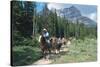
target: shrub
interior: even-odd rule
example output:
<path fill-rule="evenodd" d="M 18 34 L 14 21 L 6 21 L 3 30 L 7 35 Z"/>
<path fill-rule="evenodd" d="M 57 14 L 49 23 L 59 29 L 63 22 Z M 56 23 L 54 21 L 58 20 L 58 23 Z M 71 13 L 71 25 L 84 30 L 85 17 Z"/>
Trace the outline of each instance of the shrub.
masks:
<path fill-rule="evenodd" d="M 19 66 L 23 65 L 27 65 L 31 64 L 35 61 L 41 58 L 42 56 L 42 55 L 39 48 L 34 48 L 30 46 L 15 46 L 14 48 L 13 46 L 12 57 L 12 62 L 13 66 L 21 65 Z"/>
<path fill-rule="evenodd" d="M 39 43 L 37 39 L 36 38 L 35 36 L 34 39 L 28 37 L 26 38 L 22 36 L 21 36 L 19 32 L 15 32 L 13 36 L 12 43 L 13 46 L 26 46 L 39 47 Z"/>

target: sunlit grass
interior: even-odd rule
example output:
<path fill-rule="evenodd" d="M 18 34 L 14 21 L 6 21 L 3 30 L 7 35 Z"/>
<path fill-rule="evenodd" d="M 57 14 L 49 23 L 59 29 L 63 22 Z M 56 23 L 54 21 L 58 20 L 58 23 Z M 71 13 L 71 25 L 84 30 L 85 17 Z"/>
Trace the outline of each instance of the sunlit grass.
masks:
<path fill-rule="evenodd" d="M 96 61 L 97 59 L 97 40 L 96 39 L 92 39 L 86 38 L 83 40 L 78 39 L 80 40 L 72 40 L 72 42 L 69 48 L 69 52 L 59 58 L 55 59 L 58 60 L 53 62 L 54 63 L 68 63 L 72 62 L 70 63 L 79 62 L 85 62 Z"/>

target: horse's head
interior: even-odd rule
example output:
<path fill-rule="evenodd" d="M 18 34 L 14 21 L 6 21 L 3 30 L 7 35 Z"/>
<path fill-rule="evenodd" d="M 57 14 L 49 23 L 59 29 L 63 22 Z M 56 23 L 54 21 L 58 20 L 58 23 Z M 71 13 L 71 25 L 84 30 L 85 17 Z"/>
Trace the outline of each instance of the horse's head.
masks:
<path fill-rule="evenodd" d="M 61 41 L 63 42 L 61 43 L 65 45 L 67 43 L 67 39 L 63 37 Z"/>
<path fill-rule="evenodd" d="M 57 42 L 57 38 L 55 37 L 51 37 L 50 40 L 51 43 L 53 44 Z"/>

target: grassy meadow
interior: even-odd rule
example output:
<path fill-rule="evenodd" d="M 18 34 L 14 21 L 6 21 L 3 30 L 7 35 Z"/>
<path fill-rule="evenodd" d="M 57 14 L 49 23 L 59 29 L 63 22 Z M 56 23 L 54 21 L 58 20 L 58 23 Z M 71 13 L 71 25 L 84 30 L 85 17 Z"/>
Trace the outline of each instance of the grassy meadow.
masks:
<path fill-rule="evenodd" d="M 54 64 L 69 63 L 84 62 L 89 62 L 93 61 L 93 62 L 97 60 L 97 40 L 94 38 L 95 39 L 91 38 L 86 38 L 83 40 L 77 39 L 79 40 L 73 39 L 71 42 L 71 44 L 68 49 L 70 50 L 67 52 L 61 52 L 61 53 L 56 55 L 54 59 L 51 59 L 54 61 L 50 64 Z M 13 56 L 14 56 L 13 58 L 13 62 L 15 63 L 12 63 L 16 66 L 17 65 L 28 65 L 32 64 L 41 58 L 42 58 L 41 49 L 40 51 L 39 43 L 35 43 L 38 45 L 36 46 L 31 46 L 33 45 L 29 46 L 25 45 L 26 46 L 14 46 L 13 49 Z M 57 57 L 58 56 L 60 57 Z"/>
<path fill-rule="evenodd" d="M 65 55 L 61 56 L 61 57 L 56 59 L 57 61 L 52 62 L 54 63 L 58 63 L 56 64 L 61 63 L 70 63 L 81 62 L 85 62 L 96 61 L 97 59 L 97 40 L 95 39 L 91 39 L 93 38 L 89 39 L 91 38 L 86 38 L 83 40 L 79 40 L 81 39 L 76 40 L 72 40 L 72 42 L 69 48 L 69 52 L 66 52 Z"/>

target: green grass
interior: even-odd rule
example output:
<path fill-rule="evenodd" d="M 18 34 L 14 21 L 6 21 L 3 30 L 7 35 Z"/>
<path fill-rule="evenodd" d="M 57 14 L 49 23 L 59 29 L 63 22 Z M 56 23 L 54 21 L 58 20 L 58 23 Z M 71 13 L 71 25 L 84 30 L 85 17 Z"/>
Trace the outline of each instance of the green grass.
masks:
<path fill-rule="evenodd" d="M 14 38 L 16 39 L 13 41 L 12 54 L 12 65 L 14 66 L 21 65 L 19 66 L 26 65 L 30 65 L 31 64 L 42 57 L 42 55 L 39 45 L 39 43 L 36 38 L 32 39 L 30 38 L 26 38 L 18 36 Z"/>
<path fill-rule="evenodd" d="M 81 39 L 77 40 L 72 40 L 72 42 L 69 48 L 69 52 L 65 53 L 65 55 L 63 55 L 59 58 L 56 58 L 57 61 L 52 62 L 55 63 L 70 63 L 81 62 L 85 62 L 96 61 L 97 59 L 97 41 L 98 40 L 94 39 L 85 38 L 85 40 L 79 40 Z"/>
<path fill-rule="evenodd" d="M 21 65 L 19 66 L 24 65 L 30 65 L 31 64 L 42 57 L 41 50 L 39 48 L 30 46 L 16 46 L 14 47 L 13 48 L 13 52 L 12 50 L 13 54 L 12 52 L 13 56 L 13 60 L 12 63 L 13 61 L 13 66 Z"/>
<path fill-rule="evenodd" d="M 56 64 L 65 63 L 70 63 L 81 62 L 85 62 L 96 61 L 97 59 L 97 40 L 95 39 L 86 38 L 83 40 L 79 40 L 81 39 L 76 40 L 72 40 L 71 43 L 71 45 L 69 47 L 69 52 L 64 52 L 63 54 L 63 52 L 57 55 L 61 55 L 59 56 L 55 56 L 54 61 L 52 62 L 53 64 L 58 63 Z M 14 66 L 21 65 L 19 66 L 26 65 L 30 65 L 34 63 L 35 61 L 39 60 L 42 56 L 41 51 L 38 45 L 40 44 L 36 42 L 38 41 L 32 40 L 34 41 L 30 41 L 29 45 L 14 46 L 13 45 L 12 53 L 13 59 L 12 63 L 13 61 L 13 66 Z M 28 42 L 27 40 L 26 43 Z"/>

